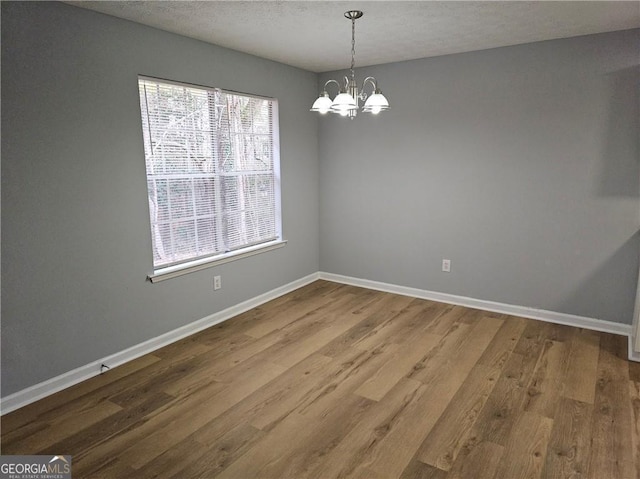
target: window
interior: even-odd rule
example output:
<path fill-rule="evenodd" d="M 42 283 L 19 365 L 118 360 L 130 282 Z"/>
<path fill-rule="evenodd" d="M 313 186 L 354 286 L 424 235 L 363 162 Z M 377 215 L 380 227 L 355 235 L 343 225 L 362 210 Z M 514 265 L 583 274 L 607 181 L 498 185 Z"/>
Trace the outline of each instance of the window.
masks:
<path fill-rule="evenodd" d="M 139 88 L 144 144 L 154 271 L 203 259 L 214 260 L 234 252 L 242 252 L 251 247 L 280 240 L 279 163 L 277 109 L 277 100 L 221 90 L 139 77 Z"/>

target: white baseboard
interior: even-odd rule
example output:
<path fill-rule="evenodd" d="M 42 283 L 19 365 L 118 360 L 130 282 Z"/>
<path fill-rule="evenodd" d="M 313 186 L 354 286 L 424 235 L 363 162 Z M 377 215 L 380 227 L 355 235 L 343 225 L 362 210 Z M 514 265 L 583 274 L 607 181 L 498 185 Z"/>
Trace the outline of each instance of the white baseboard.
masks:
<path fill-rule="evenodd" d="M 117 353 L 95 361 L 0 399 L 0 411 L 3 415 L 95 376 L 99 375 L 101 364 L 107 364 L 111 368 L 118 366 L 205 329 L 229 319 L 278 297 L 288 293 L 319 279 L 319 273 L 314 273 L 231 307 L 156 337 Z"/>
<path fill-rule="evenodd" d="M 106 364 L 113 368 L 236 316 L 240 314 L 319 279 L 381 291 L 506 314 L 604 332 L 629 336 L 629 360 L 640 361 L 640 354 L 634 351 L 631 342 L 631 325 L 610 322 L 592 318 L 495 302 L 413 288 L 323 272 L 317 272 L 221 311 L 107 357 L 95 361 L 0 399 L 0 415 L 5 414 L 100 374 L 100 365 Z"/>
<path fill-rule="evenodd" d="M 320 272 L 318 278 L 330 281 L 413 297 L 489 311 L 527 318 L 604 332 L 627 336 L 631 336 L 631 325 L 610 322 L 598 319 L 520 306 L 476 299 L 472 298 L 402 286 L 386 283 L 344 276 L 330 273 Z"/>

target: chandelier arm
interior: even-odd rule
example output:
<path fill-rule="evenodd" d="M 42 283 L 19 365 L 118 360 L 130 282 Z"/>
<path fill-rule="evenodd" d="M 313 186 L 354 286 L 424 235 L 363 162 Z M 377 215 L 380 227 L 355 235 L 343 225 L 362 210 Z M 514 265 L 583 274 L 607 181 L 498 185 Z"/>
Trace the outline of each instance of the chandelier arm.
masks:
<path fill-rule="evenodd" d="M 375 93 L 378 89 L 377 83 L 376 79 L 372 76 L 368 76 L 370 77 L 365 78 L 362 85 L 363 92 L 367 83 L 367 82 L 371 83 L 373 87 L 373 92 Z"/>
<path fill-rule="evenodd" d="M 329 84 L 334 83 L 338 86 L 339 92 L 341 89 L 340 83 L 335 80 L 331 79 L 327 81 L 326 81 L 323 88 L 323 91 L 326 91 Z"/>

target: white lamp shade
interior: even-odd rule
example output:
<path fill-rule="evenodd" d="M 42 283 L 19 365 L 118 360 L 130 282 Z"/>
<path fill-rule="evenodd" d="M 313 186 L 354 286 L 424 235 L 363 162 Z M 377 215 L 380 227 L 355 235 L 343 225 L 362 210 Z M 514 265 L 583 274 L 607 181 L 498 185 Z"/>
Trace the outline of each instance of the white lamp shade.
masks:
<path fill-rule="evenodd" d="M 314 102 L 310 111 L 316 111 L 322 114 L 324 114 L 330 111 L 332 105 L 332 101 L 326 92 L 324 92 Z"/>
<path fill-rule="evenodd" d="M 344 92 L 338 94 L 331 105 L 331 109 L 337 112 L 347 111 L 357 109 L 358 107 L 354 98 L 348 93 Z"/>
<path fill-rule="evenodd" d="M 382 111 L 389 109 L 389 104 L 386 98 L 382 93 L 376 92 L 367 99 L 363 108 L 363 112 L 370 112 L 376 114 Z"/>

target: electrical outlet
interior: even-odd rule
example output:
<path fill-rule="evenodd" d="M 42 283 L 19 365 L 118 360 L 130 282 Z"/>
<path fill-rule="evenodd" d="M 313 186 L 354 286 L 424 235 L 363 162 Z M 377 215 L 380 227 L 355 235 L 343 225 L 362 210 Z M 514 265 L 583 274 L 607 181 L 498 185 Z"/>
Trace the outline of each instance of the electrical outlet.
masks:
<path fill-rule="evenodd" d="M 221 276 L 214 276 L 214 282 L 213 284 L 214 290 L 218 290 L 222 288 Z"/>
<path fill-rule="evenodd" d="M 450 272 L 451 270 L 451 261 L 448 259 L 443 259 L 442 262 L 442 271 L 445 272 Z"/>

